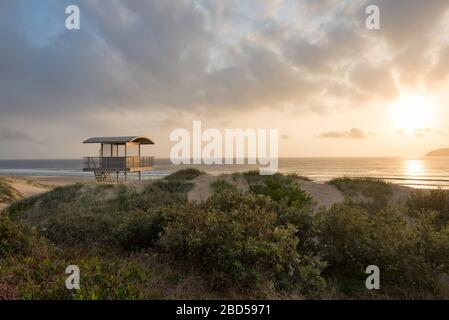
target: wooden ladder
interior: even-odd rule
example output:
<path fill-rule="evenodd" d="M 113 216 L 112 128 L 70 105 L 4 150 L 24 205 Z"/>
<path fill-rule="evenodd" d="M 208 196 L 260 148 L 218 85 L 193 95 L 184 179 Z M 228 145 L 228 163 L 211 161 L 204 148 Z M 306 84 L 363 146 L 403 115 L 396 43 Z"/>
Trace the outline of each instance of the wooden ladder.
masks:
<path fill-rule="evenodd" d="M 98 171 L 94 171 L 95 178 L 97 182 L 112 182 L 112 178 L 110 173 Z"/>

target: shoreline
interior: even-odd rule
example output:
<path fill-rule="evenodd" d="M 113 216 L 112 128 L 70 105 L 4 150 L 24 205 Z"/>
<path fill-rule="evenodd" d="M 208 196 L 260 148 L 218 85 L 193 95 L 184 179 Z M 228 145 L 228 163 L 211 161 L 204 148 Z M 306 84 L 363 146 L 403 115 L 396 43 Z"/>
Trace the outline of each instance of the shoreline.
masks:
<path fill-rule="evenodd" d="M 417 189 L 435 189 L 440 188 L 449 189 L 449 158 L 374 158 L 370 157 L 364 158 L 325 158 L 280 158 L 278 172 L 284 174 L 295 174 L 305 177 L 317 183 L 322 184 L 341 177 L 350 178 L 362 177 L 378 179 L 397 185 L 411 187 Z M 94 176 L 82 170 L 82 160 L 78 159 L 50 160 L 44 159 L 40 160 L 0 160 L 0 176 L 39 179 L 43 177 L 50 177 L 57 180 L 72 179 L 90 179 Z M 258 170 L 260 166 L 247 164 L 237 165 L 174 165 L 167 159 L 157 159 L 154 170 L 142 172 L 142 180 L 149 180 L 161 178 L 183 169 L 194 168 L 212 175 L 231 174 L 235 172 L 244 172 L 252 170 Z M 128 175 L 129 180 L 136 179 L 132 175 Z"/>
<path fill-rule="evenodd" d="M 386 177 L 382 176 L 360 175 L 347 175 L 343 174 L 339 176 L 331 177 L 328 179 L 315 179 L 317 178 L 299 174 L 301 176 L 303 176 L 312 182 L 318 184 L 326 184 L 330 181 L 337 178 L 361 178 L 378 179 L 394 185 L 416 189 L 440 189 L 449 190 L 449 179 L 434 178 L 412 177 L 400 177 L 394 176 Z M 60 186 L 64 186 L 80 182 L 83 183 L 96 182 L 93 175 L 67 175 L 29 174 L 2 174 L 0 171 L 0 178 L 9 179 L 30 180 L 36 183 L 44 185 L 49 185 L 55 187 Z M 142 174 L 142 178 L 141 181 L 148 181 L 160 179 L 169 175 L 170 173 L 161 174 Z M 205 171 L 208 175 L 217 176 L 231 174 L 235 172 L 228 172 L 210 171 Z M 136 175 L 128 175 L 128 181 L 139 181 Z M 278 173 L 283 174 L 295 174 L 294 172 L 279 170 Z M 248 171 L 246 170 L 236 170 L 235 173 Z M 122 176 L 118 182 L 125 182 Z"/>

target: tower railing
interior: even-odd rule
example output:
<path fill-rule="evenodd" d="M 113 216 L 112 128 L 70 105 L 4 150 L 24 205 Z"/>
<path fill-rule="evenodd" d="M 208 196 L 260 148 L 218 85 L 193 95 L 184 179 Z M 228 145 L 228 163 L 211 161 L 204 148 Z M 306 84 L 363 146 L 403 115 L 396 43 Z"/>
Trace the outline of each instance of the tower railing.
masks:
<path fill-rule="evenodd" d="M 84 161 L 83 170 L 86 171 L 129 171 L 133 169 L 145 168 L 149 168 L 154 166 L 154 157 L 150 156 L 143 157 L 135 156 L 129 156 L 125 157 L 84 157 Z"/>

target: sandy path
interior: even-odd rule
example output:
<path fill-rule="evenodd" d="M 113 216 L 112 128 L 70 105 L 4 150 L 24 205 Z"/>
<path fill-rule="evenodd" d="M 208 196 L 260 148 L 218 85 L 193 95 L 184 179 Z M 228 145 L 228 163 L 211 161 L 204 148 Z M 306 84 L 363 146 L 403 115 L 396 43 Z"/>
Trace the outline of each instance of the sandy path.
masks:
<path fill-rule="evenodd" d="M 244 178 L 240 177 L 234 181 L 231 175 L 220 176 L 206 175 L 201 175 L 194 179 L 193 182 L 195 184 L 191 191 L 188 194 L 188 201 L 201 201 L 205 200 L 214 192 L 210 184 L 218 180 L 224 180 L 236 186 L 238 190 L 243 191 L 249 191 L 249 186 Z"/>
<path fill-rule="evenodd" d="M 334 204 L 344 202 L 344 197 L 340 191 L 332 185 L 326 184 L 320 184 L 315 182 L 298 179 L 298 183 L 304 191 L 310 194 L 317 203 L 318 206 L 328 208 L 332 207 Z"/>

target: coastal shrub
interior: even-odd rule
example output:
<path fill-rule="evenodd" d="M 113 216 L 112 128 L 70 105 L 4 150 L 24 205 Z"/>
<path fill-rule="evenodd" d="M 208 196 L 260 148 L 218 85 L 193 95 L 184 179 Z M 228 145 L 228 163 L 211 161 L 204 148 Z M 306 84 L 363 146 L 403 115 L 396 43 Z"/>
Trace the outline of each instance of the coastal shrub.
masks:
<path fill-rule="evenodd" d="M 277 214 L 277 225 L 293 225 L 296 229 L 296 236 L 299 240 L 298 247 L 301 252 L 305 252 L 312 255 L 314 254 L 314 228 L 313 203 L 297 201 L 288 205 L 286 200 L 281 200 L 283 201 L 273 203 L 273 209 Z"/>
<path fill-rule="evenodd" d="M 55 193 L 61 195 L 62 202 L 57 201 L 54 194 L 44 194 L 33 199 L 31 203 L 19 204 L 10 211 L 12 218 L 19 223 L 23 223 L 34 228 L 52 242 L 59 245 L 80 245 L 85 246 L 94 243 L 109 241 L 113 226 L 123 219 L 123 213 L 120 208 L 107 201 L 100 198 L 96 200 L 87 198 L 77 189 L 68 187 L 67 191 L 62 188 Z"/>
<path fill-rule="evenodd" d="M 129 198 L 127 202 L 127 212 L 131 212 L 135 210 L 139 210 L 146 211 L 150 209 L 168 206 L 177 203 L 182 203 L 187 201 L 187 192 L 191 187 L 190 183 L 178 182 L 163 182 L 155 181 L 146 185 L 142 193 L 135 193 L 135 192 L 128 196 Z"/>
<path fill-rule="evenodd" d="M 255 194 L 263 195 L 267 196 L 273 200 L 272 206 L 277 215 L 277 225 L 283 225 L 290 224 L 296 227 L 297 230 L 296 235 L 299 239 L 299 248 L 307 251 L 312 243 L 313 231 L 313 207 L 315 204 L 311 196 L 301 188 L 297 181 L 302 178 L 296 175 L 290 175 L 276 174 L 272 176 L 261 176 L 257 170 L 244 173 L 250 187 L 250 191 Z"/>
<path fill-rule="evenodd" d="M 69 203 L 73 201 L 73 200 L 77 198 L 78 193 L 83 186 L 83 185 L 79 183 L 73 185 L 62 187 L 58 187 L 46 193 L 42 194 L 39 198 L 40 204 L 40 208 L 50 212 L 57 210 L 60 205 L 64 203 Z"/>
<path fill-rule="evenodd" d="M 170 181 L 188 181 L 192 180 L 197 177 L 204 174 L 204 172 L 194 168 L 187 168 L 189 169 L 185 169 L 177 171 L 164 178 L 165 180 Z"/>
<path fill-rule="evenodd" d="M 292 174 L 288 174 L 287 176 L 294 179 L 297 179 L 305 181 L 309 181 L 309 182 L 313 180 L 308 177 L 304 176 L 303 176 L 297 173 L 290 173 Z"/>
<path fill-rule="evenodd" d="M 25 255 L 30 252 L 31 240 L 31 236 L 25 232 L 24 228 L 22 228 L 16 224 L 15 224 L 5 215 L 0 214 L 0 259 L 5 257 L 9 255 Z"/>
<path fill-rule="evenodd" d="M 52 299 L 57 300 L 70 298 L 70 293 L 65 287 L 65 279 L 67 275 L 63 274 L 68 264 L 56 258 L 27 256 L 17 256 L 17 257 L 5 259 L 0 262 L 0 299 Z"/>
<path fill-rule="evenodd" d="M 118 219 L 113 216 L 92 214 L 88 212 L 80 212 L 74 211 L 70 214 L 58 215 L 50 219 L 44 224 L 39 227 L 40 232 L 51 241 L 59 245 L 74 246 L 74 245 L 87 246 L 97 243 L 108 243 L 112 241 L 112 231 L 118 223 Z"/>
<path fill-rule="evenodd" d="M 142 287 L 149 275 L 150 270 L 130 260 L 117 257 L 110 258 L 105 261 L 97 257 L 90 258 L 81 260 L 79 267 L 83 270 L 83 285 L 81 289 L 76 291 L 73 298 L 77 300 L 100 300 L 104 299 L 131 300 L 142 299 L 146 297 Z"/>
<path fill-rule="evenodd" d="M 298 240 L 295 236 L 296 229 L 292 225 L 276 226 L 276 213 L 272 211 L 271 201 L 266 197 L 230 191 L 226 191 L 222 193 L 216 193 L 203 203 L 191 203 L 175 208 L 176 215 L 167 225 L 159 243 L 161 248 L 178 259 L 191 261 L 210 277 L 216 288 L 221 288 L 232 285 L 248 289 L 253 288 L 263 281 L 271 281 L 278 286 L 284 286 L 288 285 L 310 291 L 319 290 L 324 283 L 320 275 L 322 264 L 317 260 L 304 258 L 297 252 L 297 244 Z"/>
<path fill-rule="evenodd" d="M 280 174 L 276 174 L 272 176 L 267 176 L 262 179 L 262 183 L 254 183 L 250 184 L 250 191 L 254 193 L 269 196 L 273 200 L 277 202 L 285 201 L 288 206 L 295 202 L 297 206 L 310 203 L 312 200 L 311 196 L 301 189 L 297 182 L 295 178 L 290 176 L 284 176 Z"/>
<path fill-rule="evenodd" d="M 317 215 L 317 231 L 316 236 L 320 255 L 329 265 L 325 273 L 329 278 L 338 279 L 341 291 L 350 296 L 363 295 L 366 276 L 365 269 L 368 265 L 377 265 L 382 271 L 382 286 L 379 294 L 394 297 L 407 297 L 422 298 L 436 294 L 438 274 L 423 251 L 423 241 L 422 234 L 416 226 L 407 222 L 404 218 L 404 214 L 396 209 L 388 208 L 373 215 L 366 209 L 345 204 L 341 204 L 334 207 Z M 432 243 L 426 242 L 432 247 Z"/>
<path fill-rule="evenodd" d="M 11 203 L 5 210 L 7 214 L 14 218 L 24 214 L 25 212 L 29 210 L 33 207 L 37 200 L 38 196 L 35 197 L 25 198 L 15 202 Z"/>
<path fill-rule="evenodd" d="M 237 188 L 232 184 L 224 179 L 220 179 L 211 183 L 210 185 L 214 192 L 221 192 L 227 190 L 237 190 Z"/>
<path fill-rule="evenodd" d="M 155 185 L 163 191 L 171 194 L 175 193 L 187 193 L 193 188 L 194 184 L 191 182 L 187 182 L 183 180 L 161 180 L 154 182 Z"/>
<path fill-rule="evenodd" d="M 11 205 L 7 210 L 12 219 L 23 219 L 32 224 L 45 221 L 48 218 L 55 215 L 62 214 L 74 207 L 74 202 L 78 198 L 80 189 L 84 186 L 81 183 L 69 186 L 55 188 L 55 189 L 40 195 L 19 201 Z"/>
<path fill-rule="evenodd" d="M 419 241 L 418 245 L 424 258 L 431 264 L 433 270 L 437 273 L 441 273 L 449 274 L 449 225 L 442 227 L 435 222 L 439 220 L 438 215 L 435 211 L 421 211 L 418 215 L 414 217 L 414 223 L 419 234 Z"/>
<path fill-rule="evenodd" d="M 389 204 L 393 193 L 392 185 L 382 180 L 373 178 L 337 178 L 330 181 L 329 184 L 334 186 L 343 193 L 343 194 L 350 203 L 357 205 L 375 212 L 384 208 Z"/>
<path fill-rule="evenodd" d="M 11 299 L 67 300 L 72 299 L 78 300 L 123 299 L 141 299 L 145 297 L 144 283 L 150 274 L 150 270 L 129 259 L 117 257 L 111 257 L 101 258 L 97 256 L 76 257 L 68 259 L 57 254 L 53 254 L 44 258 L 28 257 L 22 257 L 14 260 L 4 261 L 0 273 L 0 298 Z M 67 266 L 75 263 L 82 270 L 81 285 L 80 290 L 67 290 L 65 284 L 66 277 L 65 270 Z"/>
<path fill-rule="evenodd" d="M 140 211 L 146 211 L 171 205 L 175 203 L 183 203 L 187 201 L 186 193 L 190 186 L 190 182 L 174 181 L 157 181 L 148 184 L 141 193 L 137 193 L 133 188 L 126 185 L 90 185 L 86 186 L 78 185 L 59 188 L 34 198 L 21 201 L 11 207 L 8 211 L 13 218 L 17 220 L 21 219 L 31 226 L 36 227 L 38 231 L 54 243 L 60 245 L 71 246 L 75 245 L 88 246 L 94 243 L 108 245 L 116 243 L 115 231 L 128 216 Z"/>
<path fill-rule="evenodd" d="M 13 257 L 6 259 L 0 259 L 0 300 L 6 299 L 73 300 L 119 300 L 142 299 L 216 299 L 225 296 L 225 293 L 217 293 L 212 291 L 202 275 L 186 271 L 180 271 L 171 261 L 168 257 L 154 253 L 141 252 L 123 255 L 117 252 L 105 252 L 93 253 L 92 250 L 52 250 L 50 254 L 40 257 L 33 256 Z M 67 265 L 78 265 L 81 271 L 81 290 L 67 290 L 64 282 L 68 276 L 65 272 Z M 242 295 L 238 297 L 249 298 L 253 295 Z M 259 297 L 264 297 L 263 292 Z"/>
<path fill-rule="evenodd" d="M 367 254 L 371 245 L 371 241 L 369 237 L 369 217 L 363 209 L 351 207 L 347 205 L 335 205 L 332 209 L 321 212 L 317 214 L 315 222 L 317 225 L 316 234 L 320 252 L 329 264 L 327 272 L 336 273 L 346 273 L 350 275 L 356 274 L 363 270 L 366 263 L 365 258 L 368 260 Z"/>
<path fill-rule="evenodd" d="M 410 215 L 415 217 L 424 211 L 434 211 L 436 214 L 434 221 L 435 226 L 439 228 L 445 227 L 449 222 L 449 190 L 417 190 L 410 195 L 407 204 L 408 211 Z"/>
<path fill-rule="evenodd" d="M 172 219 L 174 214 L 172 210 L 159 208 L 146 211 L 136 211 L 127 216 L 124 220 L 114 231 L 114 238 L 116 243 L 123 249 L 127 251 L 136 251 L 136 250 L 152 248 L 156 245 L 160 235 L 163 231 L 167 223 Z"/>

